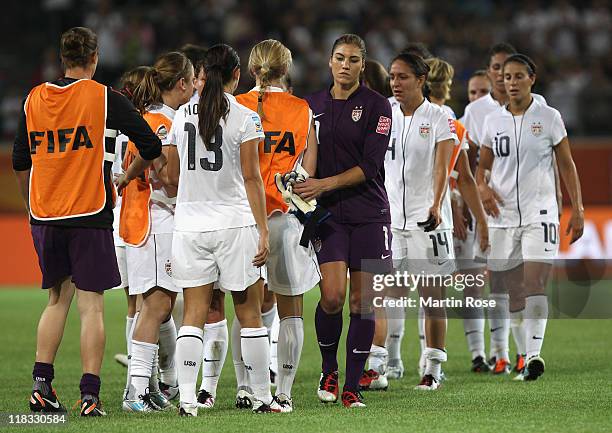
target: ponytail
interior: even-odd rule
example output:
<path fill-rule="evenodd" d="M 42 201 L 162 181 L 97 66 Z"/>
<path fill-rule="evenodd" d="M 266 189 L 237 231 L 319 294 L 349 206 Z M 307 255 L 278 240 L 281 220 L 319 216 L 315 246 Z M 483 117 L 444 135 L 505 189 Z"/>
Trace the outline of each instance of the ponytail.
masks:
<path fill-rule="evenodd" d="M 150 67 L 145 73 L 143 78 L 133 91 L 132 101 L 134 105 L 140 113 L 144 113 L 149 106 L 162 101 L 161 90 L 157 82 L 158 78 L 158 74 L 155 67 Z"/>

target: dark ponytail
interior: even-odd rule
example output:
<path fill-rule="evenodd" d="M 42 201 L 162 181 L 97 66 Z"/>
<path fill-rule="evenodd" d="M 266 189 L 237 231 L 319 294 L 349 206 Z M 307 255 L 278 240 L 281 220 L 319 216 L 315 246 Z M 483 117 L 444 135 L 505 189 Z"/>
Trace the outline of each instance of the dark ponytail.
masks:
<path fill-rule="evenodd" d="M 220 120 L 225 118 L 229 112 L 229 104 L 224 93 L 224 86 L 232 80 L 233 73 L 236 68 L 240 66 L 240 60 L 235 50 L 227 44 L 219 44 L 209 48 L 203 65 L 206 78 L 204 87 L 199 101 L 198 112 L 198 125 L 200 135 L 205 145 L 208 149 Z"/>

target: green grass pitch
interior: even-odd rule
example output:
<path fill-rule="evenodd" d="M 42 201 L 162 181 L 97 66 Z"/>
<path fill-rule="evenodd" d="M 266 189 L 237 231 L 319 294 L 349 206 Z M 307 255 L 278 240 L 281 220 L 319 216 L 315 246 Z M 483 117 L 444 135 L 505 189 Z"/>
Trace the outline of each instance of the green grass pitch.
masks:
<path fill-rule="evenodd" d="M 340 404 L 324 405 L 318 402 L 315 391 L 320 373 L 320 358 L 315 340 L 313 318 L 319 292 L 315 289 L 306 295 L 304 349 L 294 389 L 294 414 L 257 415 L 234 408 L 235 377 L 229 352 L 219 386 L 216 407 L 209 411 L 201 411 L 198 418 L 180 419 L 176 413 L 158 413 L 147 415 L 124 414 L 121 410 L 121 396 L 125 380 L 125 369 L 113 360 L 114 353 L 124 352 L 125 298 L 120 290 L 105 294 L 105 315 L 107 342 L 102 374 L 102 401 L 109 415 L 102 419 L 81 419 L 72 411 L 68 425 L 56 430 L 68 432 L 289 432 L 511 432 L 603 432 L 612 430 L 612 368 L 611 357 L 612 328 L 610 320 L 549 320 L 543 355 L 547 363 L 546 374 L 535 383 L 515 383 L 508 378 L 469 373 L 470 360 L 460 320 L 449 320 L 448 352 L 449 360 L 444 367 L 448 380 L 439 391 L 429 393 L 412 390 L 418 380 L 416 371 L 418 348 L 415 320 L 407 321 L 403 347 L 406 376 L 401 380 L 392 382 L 388 392 L 366 393 L 367 408 L 362 410 L 346 410 Z M 31 371 L 35 353 L 35 332 L 38 319 L 47 298 L 42 290 L 0 290 L 0 306 L 2 325 L 0 336 L 0 413 L 27 412 L 31 382 Z M 54 384 L 62 401 L 69 407 L 79 398 L 78 385 L 81 373 L 79 353 L 79 324 L 76 306 L 72 307 L 64 339 L 55 364 L 56 377 Z M 49 431 L 46 427 L 8 429 L 1 425 L 3 431 Z M 345 356 L 341 352 L 341 367 Z M 348 322 L 345 318 L 345 333 Z"/>

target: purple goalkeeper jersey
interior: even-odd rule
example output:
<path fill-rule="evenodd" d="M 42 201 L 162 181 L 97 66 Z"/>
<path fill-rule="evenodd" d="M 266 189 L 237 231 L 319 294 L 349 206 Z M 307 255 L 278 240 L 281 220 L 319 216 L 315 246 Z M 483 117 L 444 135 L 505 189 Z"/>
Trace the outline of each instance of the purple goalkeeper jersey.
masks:
<path fill-rule="evenodd" d="M 313 113 L 318 142 L 317 178 L 326 178 L 342 173 L 356 166 L 361 167 L 367 181 L 355 186 L 326 193 L 319 198 L 319 203 L 328 209 L 333 215 L 334 220 L 341 223 L 360 223 L 379 222 L 390 223 L 389 203 L 384 184 L 385 177 L 384 164 L 391 128 L 391 108 L 387 99 L 364 86 L 360 86 L 346 100 L 332 99 L 329 88 L 306 97 Z"/>

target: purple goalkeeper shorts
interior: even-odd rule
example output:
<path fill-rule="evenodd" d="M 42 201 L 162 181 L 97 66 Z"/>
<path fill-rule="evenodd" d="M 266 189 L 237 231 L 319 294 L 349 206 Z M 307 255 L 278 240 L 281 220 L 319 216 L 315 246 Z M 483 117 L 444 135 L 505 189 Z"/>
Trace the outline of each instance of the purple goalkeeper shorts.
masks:
<path fill-rule="evenodd" d="M 338 223 L 331 217 L 318 227 L 313 243 L 319 264 L 337 261 L 344 261 L 351 270 L 375 273 L 386 273 L 393 269 L 391 250 L 391 243 L 392 237 L 390 224 L 380 222 L 356 224 Z"/>
<path fill-rule="evenodd" d="M 31 232 L 43 278 L 42 283 L 42 288 L 47 289 L 52 287 L 68 276 L 72 276 L 72 280 L 78 289 L 86 291 L 100 292 L 118 286 L 121 282 L 114 245 L 112 229 L 69 227 L 65 227 L 46 225 L 31 225 Z"/>

